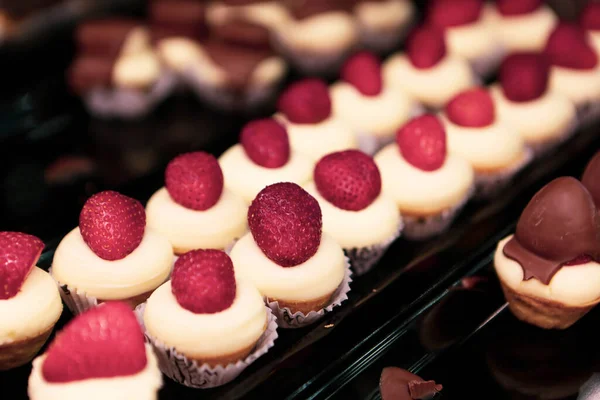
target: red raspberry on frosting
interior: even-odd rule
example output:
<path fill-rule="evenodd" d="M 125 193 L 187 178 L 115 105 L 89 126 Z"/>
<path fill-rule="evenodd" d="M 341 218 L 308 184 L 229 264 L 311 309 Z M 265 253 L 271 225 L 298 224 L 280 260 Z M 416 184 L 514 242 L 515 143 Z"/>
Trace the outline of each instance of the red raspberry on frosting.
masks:
<path fill-rule="evenodd" d="M 290 155 L 290 147 L 288 135 L 286 130 L 282 125 L 272 118 L 250 121 L 243 129 L 240 137 L 240 141 L 248 157 L 255 163 L 266 168 L 279 168 L 283 166 L 288 162 Z"/>
<path fill-rule="evenodd" d="M 248 224 L 255 242 L 267 257 L 282 267 L 292 267 L 300 264 L 311 258 L 317 251 L 320 245 L 322 230 L 322 214 L 317 200 L 295 183 L 276 183 L 265 188 L 256 196 L 248 211 Z"/>
<path fill-rule="evenodd" d="M 90 249 L 102 259 L 112 261 L 124 258 L 136 249 L 143 239 L 146 223 L 145 209 L 139 201 L 114 191 L 104 191 L 94 195 L 87 200 L 82 209 L 79 219 L 79 227 L 83 239 Z"/>
<path fill-rule="evenodd" d="M 319 123 L 327 119 L 331 113 L 331 101 L 326 83 L 322 80 L 314 78 L 308 78 L 292 84 L 283 92 L 279 98 L 277 106 L 279 111 L 285 115 L 287 119 L 293 123 L 302 124 L 314 124 Z"/>
<path fill-rule="evenodd" d="M 0 232 L 0 300 L 7 300 L 17 295 L 30 272 L 38 260 L 44 247 L 44 243 L 41 240 L 34 236 L 18 232 L 5 232 Z"/>
<path fill-rule="evenodd" d="M 398 130 L 396 137 L 396 141 L 399 147 L 400 152 L 406 161 L 413 166 L 424 171 L 434 171 L 442 167 L 445 161 L 447 153 L 446 140 L 446 133 L 442 124 L 436 116 L 427 114 L 413 119 Z"/>
<path fill-rule="evenodd" d="M 501 14 L 506 16 L 521 15 L 531 13 L 538 9 L 543 4 L 543 0 L 496 0 L 496 5 L 498 10 Z"/>
<path fill-rule="evenodd" d="M 488 91 L 483 88 L 474 88 L 462 92 L 456 96 L 446 105 L 445 112 L 450 121 L 457 125 L 467 127 L 483 127 L 491 125 L 495 119 L 495 109 L 493 100 Z"/>
<path fill-rule="evenodd" d="M 208 314 L 217 313 L 227 309 L 232 305 L 236 295 L 236 283 L 232 261 L 224 251 L 209 249 L 211 250 L 193 250 L 179 257 L 175 264 L 171 279 L 172 292 L 180 305 L 187 310 L 199 314 Z"/>
<path fill-rule="evenodd" d="M 438 27 L 443 28 L 451 27 L 469 24 L 479 20 L 483 5 L 483 0 L 431 0 L 428 6 L 426 20 L 430 23 Z"/>
<path fill-rule="evenodd" d="M 551 64 L 561 67 L 573 69 L 582 69 L 580 70 L 592 69 L 596 67 L 598 60 L 597 56 L 593 48 L 590 44 L 586 32 L 579 26 L 573 23 L 561 22 L 555 28 L 548 38 L 544 52 L 548 57 Z"/>
<path fill-rule="evenodd" d="M 55 339 L 46 352 L 46 357 L 43 362 L 42 373 L 45 380 L 52 383 L 65 383 L 90 379 L 119 377 L 133 375 L 143 370 L 147 363 L 146 350 L 144 342 L 144 337 L 139 324 L 132 310 L 125 302 L 108 302 L 77 316 L 58 333 Z"/>
<path fill-rule="evenodd" d="M 579 21 L 581 26 L 585 29 L 590 30 L 600 30 L 600 3 L 596 2 L 588 2 L 582 11 Z"/>
<path fill-rule="evenodd" d="M 339 208 L 351 211 L 359 211 L 369 206 L 379 195 L 381 191 L 381 177 L 377 166 L 371 157 L 357 150 L 349 150 L 328 154 L 317 163 L 314 172 L 314 180 L 318 191 L 325 199 Z"/>
<path fill-rule="evenodd" d="M 445 39 L 442 31 L 435 27 L 431 26 L 421 26 L 412 31 L 407 39 L 406 44 L 406 53 L 413 66 L 419 69 L 425 69 L 430 68 L 438 64 L 446 55 L 446 50 Z"/>
<path fill-rule="evenodd" d="M 204 152 L 191 152 L 179 156 L 173 159 L 168 165 L 165 172 L 165 186 L 171 198 L 177 203 L 185 207 L 193 210 L 202 211 L 209 209 L 218 202 L 223 190 L 224 180 L 222 171 L 216 158 L 211 154 Z"/>
<path fill-rule="evenodd" d="M 383 84 L 381 65 L 380 61 L 377 56 L 367 51 L 363 51 L 355 54 L 346 61 L 342 67 L 341 72 L 341 79 L 352 85 L 365 96 L 376 96 L 380 94 L 382 90 Z"/>
<path fill-rule="evenodd" d="M 503 92 L 508 99 L 515 102 L 527 102 L 541 97 L 546 91 L 548 86 L 550 67 L 545 56 L 535 53 L 514 53 L 506 58 L 503 62 L 500 68 L 499 77 Z"/>

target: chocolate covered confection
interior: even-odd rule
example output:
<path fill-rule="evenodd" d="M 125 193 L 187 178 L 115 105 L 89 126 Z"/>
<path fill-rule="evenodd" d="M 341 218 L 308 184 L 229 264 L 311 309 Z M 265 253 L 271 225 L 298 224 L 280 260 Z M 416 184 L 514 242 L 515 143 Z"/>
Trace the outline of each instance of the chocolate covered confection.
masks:
<path fill-rule="evenodd" d="M 91 56 L 83 56 L 76 59 L 72 64 L 67 74 L 68 84 L 76 94 L 84 94 L 97 87 L 110 87 L 112 84 L 112 79 L 113 69 L 115 64 L 113 59 Z"/>
<path fill-rule="evenodd" d="M 78 26 L 75 37 L 78 51 L 87 55 L 110 58 L 114 58 L 118 57 L 123 45 L 134 29 L 142 27 L 142 25 L 139 21 L 128 19 L 102 19 L 100 20 L 88 21 Z"/>
<path fill-rule="evenodd" d="M 584 186 L 588 189 L 593 198 L 597 208 L 600 208 L 600 152 L 598 152 L 590 161 L 587 166 L 582 177 L 582 182 Z"/>
<path fill-rule="evenodd" d="M 211 32 L 212 36 L 228 43 L 263 49 L 270 49 L 270 33 L 268 29 L 260 25 L 239 19 L 232 19 L 232 20 L 214 27 Z"/>
<path fill-rule="evenodd" d="M 380 393 L 383 400 L 411 400 L 426 399 L 441 391 L 443 387 L 431 380 L 427 381 L 416 375 L 406 370 L 395 367 L 388 367 L 383 369 L 380 379 Z"/>
<path fill-rule="evenodd" d="M 159 40 L 168 37 L 181 36 L 199 40 L 200 39 L 206 37 L 208 32 L 206 22 L 206 5 L 201 1 L 179 0 L 155 0 L 150 3 L 148 11 L 148 19 L 152 32 L 153 40 Z"/>
<path fill-rule="evenodd" d="M 518 262 L 524 270 L 524 280 L 535 278 L 547 285 L 558 270 L 564 266 L 580 264 L 600 258 L 600 217 L 589 192 L 577 179 L 570 177 L 562 177 L 554 180 L 541 189 L 531 200 L 519 218 L 515 235 L 506 245 L 503 251 L 506 256 Z"/>

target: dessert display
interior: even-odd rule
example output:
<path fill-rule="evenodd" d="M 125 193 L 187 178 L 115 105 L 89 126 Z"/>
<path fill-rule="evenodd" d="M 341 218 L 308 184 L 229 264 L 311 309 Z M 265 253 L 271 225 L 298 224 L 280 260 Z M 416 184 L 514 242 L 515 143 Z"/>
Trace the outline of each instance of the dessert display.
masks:
<path fill-rule="evenodd" d="M 122 302 L 109 302 L 87 311 L 76 317 L 59 332 L 45 353 L 34 360 L 28 386 L 28 395 L 31 400 L 72 400 L 84 398 L 95 399 L 108 398 L 118 400 L 158 400 L 158 392 L 162 385 L 162 377 L 158 368 L 156 358 L 150 345 L 144 343 L 144 337 L 135 315 L 129 306 Z"/>
<path fill-rule="evenodd" d="M 0 371 L 18 367 L 31 361 L 42 347 L 50 335 L 62 312 L 62 303 L 55 283 L 48 273 L 36 266 L 37 262 L 44 247 L 44 243 L 37 237 L 23 233 L 0 231 L 0 321 Z"/>
<path fill-rule="evenodd" d="M 250 121 L 244 127 L 240 136 L 240 143 L 233 146 L 224 152 L 219 161 L 224 177 L 225 185 L 229 190 L 242 198 L 249 205 L 259 192 L 266 186 L 279 182 L 291 182 L 301 185 L 311 180 L 314 163 L 311 159 L 302 154 L 291 150 L 287 130 L 273 118 Z M 245 225 L 246 217 L 244 208 L 242 218 Z"/>
<path fill-rule="evenodd" d="M 393 142 L 396 129 L 407 121 L 414 114 L 419 113 L 420 107 L 408 96 L 393 85 L 384 82 L 380 60 L 370 52 L 359 52 L 350 57 L 343 65 L 341 71 L 341 80 L 330 87 L 330 93 L 332 105 L 332 112 L 335 117 L 344 122 L 346 126 L 352 128 L 357 136 L 359 148 L 366 153 L 371 155 L 384 146 Z"/>
<path fill-rule="evenodd" d="M 404 369 L 396 367 L 385 367 L 382 372 L 379 383 L 380 389 L 380 393 L 382 400 L 408 400 L 429 399 L 434 395 L 440 392 L 444 387 L 432 380 L 426 381 L 420 377 Z"/>
<path fill-rule="evenodd" d="M 552 9 L 542 0 L 497 0 L 485 7 L 484 15 L 491 25 L 495 33 L 496 38 L 507 52 L 538 52 L 543 50 L 550 32 L 558 22 L 558 18 Z"/>
<path fill-rule="evenodd" d="M 415 240 L 430 238 L 446 230 L 473 193 L 474 179 L 473 169 L 466 160 L 454 154 L 447 152 L 447 136 L 443 124 L 436 116 L 428 114 L 413 119 L 398 130 L 396 142 L 382 149 L 375 157 L 375 161 L 381 173 L 383 191 L 393 198 L 404 222 L 403 237 Z"/>
<path fill-rule="evenodd" d="M 531 200 L 519 218 L 515 233 L 499 242 L 494 259 L 495 268 L 510 309 L 518 319 L 545 329 L 567 329 L 600 302 L 600 265 L 597 261 L 600 256 L 600 215 L 588 190 L 576 178 L 562 177 L 554 180 L 542 188 Z"/>
<path fill-rule="evenodd" d="M 358 142 L 352 128 L 348 126 L 336 116 L 333 112 L 329 91 L 325 82 L 319 79 L 310 78 L 293 83 L 283 92 L 279 98 L 277 106 L 279 113 L 274 117 L 283 124 L 288 132 L 291 149 L 308 157 L 315 161 L 329 153 L 358 147 Z"/>
<path fill-rule="evenodd" d="M 452 97 L 475 84 L 476 79 L 467 61 L 461 57 L 447 52 L 445 39 L 443 33 L 440 29 L 429 26 L 422 26 L 415 29 L 409 36 L 406 42 L 406 53 L 399 53 L 391 56 L 383 65 L 383 80 L 386 84 L 406 93 L 428 109 L 435 110 L 444 106 Z"/>
<path fill-rule="evenodd" d="M 168 165 L 165 172 L 165 186 L 157 191 L 149 200 L 146 207 L 147 225 L 150 230 L 168 239 L 176 256 L 194 249 L 226 249 L 247 231 L 246 214 L 247 206 L 242 197 L 224 188 L 223 173 L 216 158 L 212 155 L 204 152 L 193 152 L 180 155 L 172 160 Z"/>
<path fill-rule="evenodd" d="M 595 49 L 596 53 L 600 53 L 600 3 L 590 1 L 586 5 L 581 12 L 581 14 L 579 17 L 579 23 L 581 27 L 587 31 L 591 40 L 590 42 Z"/>
<path fill-rule="evenodd" d="M 162 285 L 151 295 L 146 304 L 140 306 L 136 311 L 142 316 L 147 336 L 159 357 L 161 371 L 172 379 L 187 386 L 204 388 L 222 385 L 237 377 L 245 368 L 272 347 L 277 336 L 275 318 L 265 305 L 261 295 L 251 281 L 236 278 L 232 261 L 225 252 L 217 250 L 193 250 L 179 257 L 175 264 L 171 280 Z"/>
<path fill-rule="evenodd" d="M 532 157 L 532 151 L 525 146 L 523 137 L 509 125 L 496 115 L 496 107 L 489 92 L 483 88 L 474 88 L 463 92 L 456 96 L 446 105 L 445 110 L 441 117 L 447 133 L 449 153 L 454 154 L 468 161 L 474 169 L 475 176 L 476 198 L 489 198 L 507 185 L 518 171 L 528 164 Z"/>
<path fill-rule="evenodd" d="M 399 236 L 402 229 L 402 221 L 394 200 L 391 196 L 381 190 L 381 176 L 377 166 L 371 157 L 357 150 L 348 150 L 342 152 L 332 153 L 322 158 L 317 164 L 314 171 L 314 182 L 305 185 L 305 190 L 317 200 L 321 209 L 323 222 L 323 231 L 341 245 L 349 259 L 353 270 L 359 275 L 366 273 L 377 263 L 392 242 Z"/>
<path fill-rule="evenodd" d="M 83 98 L 86 105 L 91 113 L 101 117 L 117 117 L 130 118 L 142 116 L 170 94 L 174 82 L 170 75 L 163 73 L 160 61 L 151 45 L 150 34 L 140 21 L 118 18 L 87 21 L 78 26 L 75 36 L 78 54 L 68 71 L 68 83 L 72 90 Z"/>
<path fill-rule="evenodd" d="M 550 89 L 565 95 L 573 102 L 577 108 L 578 115 L 582 124 L 587 124 L 596 119 L 600 110 L 600 66 L 598 60 L 598 56 L 590 38 L 584 29 L 574 23 L 560 22 L 555 28 L 549 37 L 544 52 L 551 64 L 550 83 Z"/>
<path fill-rule="evenodd" d="M 266 299 L 268 305 L 277 317 L 279 327 L 294 328 L 305 326 L 316 321 L 329 311 L 346 299 L 350 281 L 348 263 L 341 247 L 328 233 L 322 233 L 322 216 L 320 206 L 316 199 L 294 183 L 278 183 L 266 187 L 257 196 L 248 209 L 248 224 L 251 231 L 236 242 L 231 252 L 231 257 L 237 278 L 252 282 Z"/>
<path fill-rule="evenodd" d="M 490 91 L 495 103 L 499 119 L 508 122 L 524 138 L 525 144 L 533 150 L 534 154 L 538 156 L 562 143 L 574 133 L 577 126 L 577 115 L 575 106 L 564 94 L 548 89 L 550 67 L 545 57 L 538 53 L 513 53 L 504 60 L 500 68 L 499 77 L 499 84 L 493 85 Z"/>
<path fill-rule="evenodd" d="M 503 49 L 496 36 L 493 28 L 483 14 L 484 2 L 481 0 L 431 0 L 428 4 L 425 19 L 426 23 L 443 30 L 449 53 L 467 59 L 476 73 L 481 76 L 487 76 L 494 72 L 503 55 Z"/>
<path fill-rule="evenodd" d="M 595 155 L 588 163 L 581 180 L 582 183 L 590 193 L 597 207 L 600 209 L 600 151 L 595 154 Z"/>
<path fill-rule="evenodd" d="M 62 239 L 55 252 L 50 273 L 60 287 L 60 293 L 65 303 L 73 313 L 80 313 L 103 302 L 111 300 L 119 300 L 127 303 L 133 308 L 147 299 L 153 290 L 162 284 L 169 276 L 173 263 L 173 250 L 167 238 L 146 227 L 146 214 L 142 205 L 139 201 L 113 191 L 104 191 L 94 195 L 87 200 L 80 213 L 79 225 Z"/>

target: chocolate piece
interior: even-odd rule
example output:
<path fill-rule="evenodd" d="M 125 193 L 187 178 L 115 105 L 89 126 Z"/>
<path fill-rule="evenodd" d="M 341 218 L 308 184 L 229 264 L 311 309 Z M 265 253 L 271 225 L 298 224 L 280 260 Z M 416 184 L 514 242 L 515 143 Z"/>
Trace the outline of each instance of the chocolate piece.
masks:
<path fill-rule="evenodd" d="M 382 400 L 412 400 L 423 399 L 442 390 L 442 385 L 436 385 L 434 381 L 425 381 L 418 376 L 406 370 L 395 367 L 388 367 L 383 369 L 380 379 L 380 391 Z M 433 388 L 434 391 L 426 390 Z M 411 393 L 411 385 L 413 389 Z M 420 397 L 412 397 L 414 396 L 422 396 Z"/>
<path fill-rule="evenodd" d="M 149 22 L 152 27 L 153 39 L 157 36 L 161 38 L 173 36 L 181 36 L 199 39 L 206 36 L 207 32 L 206 15 L 206 5 L 198 1 L 174 0 L 161 0 L 151 2 L 149 9 Z"/>
<path fill-rule="evenodd" d="M 68 72 L 68 82 L 73 91 L 77 94 L 86 94 L 89 90 L 100 87 L 110 87 L 112 84 L 112 76 L 114 64 L 113 60 L 107 58 L 90 56 L 83 56 L 75 60 L 72 64 Z"/>
<path fill-rule="evenodd" d="M 588 189 L 593 198 L 597 208 L 600 208 L 600 152 L 598 152 L 589 162 L 582 177 L 582 182 L 584 186 Z"/>
<path fill-rule="evenodd" d="M 570 177 L 562 177 L 554 180 L 541 189 L 531 200 L 521 215 L 519 219 L 514 237 L 506 245 L 503 251 L 506 256 L 516 261 L 522 266 L 524 273 L 524 280 L 536 278 L 547 286 L 556 272 L 567 263 L 582 255 L 587 255 L 598 261 L 600 257 L 600 216 L 595 206 L 591 195 L 577 179 Z"/>
<path fill-rule="evenodd" d="M 342 0 L 287 0 L 286 5 L 294 18 L 300 20 L 312 17 L 323 13 L 337 11 L 342 11 L 350 13 L 353 11 L 354 1 Z"/>
<path fill-rule="evenodd" d="M 443 387 L 439 384 L 432 380 L 428 381 L 422 381 L 414 380 L 409 382 L 408 383 L 409 392 L 413 400 L 414 399 L 426 399 L 435 394 L 441 391 Z"/>
<path fill-rule="evenodd" d="M 217 38 L 225 42 L 235 44 L 258 48 L 268 49 L 270 46 L 270 33 L 267 28 L 247 21 L 234 19 L 214 27 L 213 28 L 211 33 Z"/>
<path fill-rule="evenodd" d="M 85 22 L 78 26 L 76 33 L 76 40 L 79 50 L 87 55 L 114 58 L 118 56 L 125 41 L 133 29 L 141 26 L 139 21 L 127 19 L 104 19 Z"/>

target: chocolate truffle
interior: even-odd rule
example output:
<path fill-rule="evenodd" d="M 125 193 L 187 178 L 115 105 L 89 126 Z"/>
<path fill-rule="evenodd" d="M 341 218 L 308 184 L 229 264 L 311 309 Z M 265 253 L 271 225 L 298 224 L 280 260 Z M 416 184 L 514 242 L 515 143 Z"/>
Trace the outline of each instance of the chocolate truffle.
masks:
<path fill-rule="evenodd" d="M 536 278 L 547 286 L 554 275 L 561 267 L 599 259 L 600 255 L 600 217 L 591 195 L 581 182 L 571 177 L 562 177 L 554 180 L 541 189 L 531 200 L 519 218 L 515 235 L 506 245 L 503 251 L 506 256 L 518 262 L 524 270 L 524 280 Z"/>
<path fill-rule="evenodd" d="M 382 400 L 409 400 L 426 399 L 442 390 L 442 385 L 436 384 L 434 380 L 426 381 L 420 377 L 406 370 L 395 367 L 388 367 L 383 369 L 380 379 L 380 391 Z"/>
<path fill-rule="evenodd" d="M 592 196 L 594 200 L 596 207 L 600 209 L 600 151 L 595 154 L 588 164 L 582 177 L 582 183 L 588 190 Z"/>

